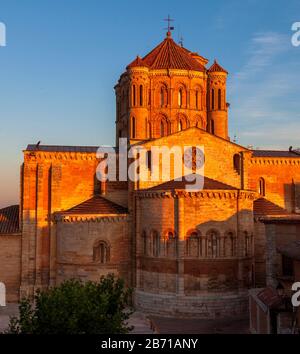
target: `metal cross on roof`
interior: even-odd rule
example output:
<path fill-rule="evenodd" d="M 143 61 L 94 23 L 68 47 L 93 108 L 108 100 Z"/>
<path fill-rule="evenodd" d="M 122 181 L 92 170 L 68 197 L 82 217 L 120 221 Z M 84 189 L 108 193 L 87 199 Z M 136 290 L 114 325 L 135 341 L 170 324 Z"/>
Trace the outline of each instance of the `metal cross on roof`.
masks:
<path fill-rule="evenodd" d="M 175 19 L 171 19 L 170 16 L 169 14 L 167 19 L 164 19 L 164 21 L 168 22 L 168 27 L 164 29 L 167 29 L 169 34 L 170 33 L 171 33 L 172 30 L 174 30 L 174 26 L 171 26 L 171 22 L 175 21 L 173 20 Z"/>

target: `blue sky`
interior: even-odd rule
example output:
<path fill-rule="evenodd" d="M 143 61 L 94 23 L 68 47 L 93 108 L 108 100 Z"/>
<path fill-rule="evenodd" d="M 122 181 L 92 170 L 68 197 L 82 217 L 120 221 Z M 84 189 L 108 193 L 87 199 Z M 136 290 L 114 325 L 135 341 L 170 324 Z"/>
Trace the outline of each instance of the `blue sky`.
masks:
<path fill-rule="evenodd" d="M 263 148 L 287 148 L 291 145 L 300 147 L 300 97 L 299 93 L 300 73 L 300 47 L 291 46 L 292 23 L 300 20 L 300 2 L 295 0 L 203 1 L 157 1 L 146 2 L 131 0 L 125 1 L 115 0 L 110 2 L 97 0 L 0 0 L 0 21 L 6 24 L 7 32 L 7 47 L 0 47 L 0 164 L 0 206 L 18 202 L 19 184 L 19 167 L 22 161 L 22 151 L 28 143 L 34 143 L 40 140 L 45 144 L 96 145 L 114 143 L 115 102 L 113 86 L 126 66 L 137 54 L 144 55 L 162 40 L 165 35 L 163 19 L 169 14 L 175 19 L 173 39 L 178 40 L 180 34 L 184 37 L 184 46 L 212 60 L 216 58 L 230 73 L 228 84 L 228 100 L 231 104 L 229 115 L 230 136 L 236 135 L 238 143 Z"/>

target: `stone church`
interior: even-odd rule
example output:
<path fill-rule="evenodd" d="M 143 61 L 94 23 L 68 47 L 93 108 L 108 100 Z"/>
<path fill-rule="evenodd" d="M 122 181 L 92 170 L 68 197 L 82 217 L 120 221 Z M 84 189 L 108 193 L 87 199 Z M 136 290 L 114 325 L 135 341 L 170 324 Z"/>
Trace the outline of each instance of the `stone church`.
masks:
<path fill-rule="evenodd" d="M 227 72 L 216 60 L 209 66 L 206 58 L 177 44 L 168 31 L 163 41 L 144 57 L 136 57 L 121 75 L 115 87 L 116 101 L 116 145 L 114 149 L 118 154 L 119 138 L 128 138 L 128 146 L 142 146 L 149 151 L 154 146 L 204 146 L 205 152 L 204 185 L 200 191 L 187 191 L 184 182 L 173 179 L 146 182 L 138 181 L 98 181 L 96 172 L 99 161 L 96 146 L 74 146 L 28 145 L 24 152 L 24 159 L 20 174 L 20 204 L 0 210 L 0 281 L 6 285 L 8 301 L 17 301 L 20 297 L 33 295 L 36 289 L 49 287 L 71 278 L 97 281 L 103 274 L 114 273 L 123 278 L 134 291 L 135 308 L 158 315 L 195 316 L 202 318 L 239 316 L 248 312 L 248 288 L 266 285 L 266 254 L 268 231 L 264 222 L 268 217 L 279 222 L 284 215 L 286 222 L 272 231 L 284 234 L 289 242 L 300 232 L 300 227 L 292 222 L 294 216 L 300 212 L 299 186 L 300 178 L 300 154 L 291 147 L 285 151 L 255 150 L 238 145 L 228 136 L 228 114 L 230 107 L 226 100 L 226 86 Z"/>

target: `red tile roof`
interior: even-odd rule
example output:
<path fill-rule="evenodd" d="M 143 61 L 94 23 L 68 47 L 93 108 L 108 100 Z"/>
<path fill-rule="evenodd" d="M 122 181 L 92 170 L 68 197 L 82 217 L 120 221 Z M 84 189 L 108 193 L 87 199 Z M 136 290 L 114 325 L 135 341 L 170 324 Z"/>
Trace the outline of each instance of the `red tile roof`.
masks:
<path fill-rule="evenodd" d="M 90 153 L 96 153 L 99 148 L 99 146 L 74 146 L 54 145 L 39 145 L 38 147 L 34 144 L 29 144 L 26 149 L 25 151 L 36 152 L 40 151 L 45 152 L 69 152 Z"/>
<path fill-rule="evenodd" d="M 128 213 L 127 209 L 102 197 L 100 196 L 95 196 L 84 202 L 65 211 L 60 212 L 60 213 L 70 215 L 87 214 L 124 214 Z"/>
<path fill-rule="evenodd" d="M 18 205 L 14 205 L 1 209 L 0 210 L 0 234 L 9 234 L 18 233 L 20 232 L 19 225 L 19 207 Z"/>
<path fill-rule="evenodd" d="M 278 294 L 276 290 L 270 287 L 268 287 L 264 289 L 259 293 L 258 292 L 257 297 L 266 305 L 270 308 L 275 308 L 279 306 L 282 302 L 282 300 L 280 296 Z"/>
<path fill-rule="evenodd" d="M 216 60 L 214 60 L 214 62 L 210 68 L 209 67 L 208 72 L 224 72 L 228 74 L 228 73 L 223 67 L 218 64 Z"/>
<path fill-rule="evenodd" d="M 184 50 L 204 66 L 207 64 L 209 60 L 204 57 L 200 55 L 196 52 L 192 52 L 186 48 L 182 46 L 180 47 Z"/>
<path fill-rule="evenodd" d="M 273 215 L 286 215 L 288 214 L 287 210 L 279 206 L 264 198 L 260 198 L 256 200 L 255 200 L 253 204 L 253 208 L 254 216 Z"/>
<path fill-rule="evenodd" d="M 148 64 L 145 62 L 144 61 L 140 56 L 137 56 L 136 59 L 135 59 L 128 65 L 126 69 L 136 67 L 148 67 Z"/>
<path fill-rule="evenodd" d="M 174 41 L 169 34 L 164 40 L 142 59 L 151 69 L 180 69 L 200 71 L 206 71 L 205 67 L 198 61 L 193 57 L 193 53 L 182 47 L 174 42 Z"/>
<path fill-rule="evenodd" d="M 158 190 L 167 190 L 184 189 L 190 185 L 191 186 L 196 182 L 190 182 L 186 180 L 183 176 L 182 181 L 171 180 L 148 189 L 146 190 L 150 191 L 153 190 L 153 191 Z M 223 183 L 212 179 L 207 177 L 204 177 L 204 181 L 203 190 L 236 190 L 236 188 L 232 186 Z"/>
<path fill-rule="evenodd" d="M 287 157 L 296 158 L 300 158 L 300 154 L 292 150 L 291 151 L 273 150 L 253 150 L 252 153 L 253 153 L 253 157 Z"/>

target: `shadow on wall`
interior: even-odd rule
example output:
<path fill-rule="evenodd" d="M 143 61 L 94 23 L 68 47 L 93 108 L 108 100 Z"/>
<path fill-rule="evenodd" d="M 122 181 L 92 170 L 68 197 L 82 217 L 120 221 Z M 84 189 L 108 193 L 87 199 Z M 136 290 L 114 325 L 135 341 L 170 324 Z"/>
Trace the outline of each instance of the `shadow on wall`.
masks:
<path fill-rule="evenodd" d="M 142 252 L 140 261 L 141 271 L 141 288 L 151 292 L 155 291 L 171 293 L 176 291 L 174 276 L 179 272 L 177 263 L 180 258 L 183 262 L 184 289 L 185 295 L 196 295 L 203 290 L 211 292 L 217 291 L 233 291 L 239 288 L 248 288 L 252 286 L 254 278 L 253 255 L 253 211 L 245 209 L 224 220 L 210 220 L 189 228 L 185 227 L 185 235 L 178 235 L 179 225 L 176 211 L 174 223 L 176 228 L 154 228 L 150 218 L 148 225 L 142 229 Z M 188 215 L 187 220 L 192 216 Z"/>
<path fill-rule="evenodd" d="M 283 189 L 284 187 L 284 208 L 289 212 L 294 212 L 295 210 L 297 200 L 298 198 L 299 202 L 298 203 L 298 208 L 300 205 L 300 199 L 299 199 L 300 195 L 300 182 L 298 185 L 294 183 L 290 183 L 292 184 L 284 184 Z M 299 197 L 297 198 L 297 189 Z"/>

